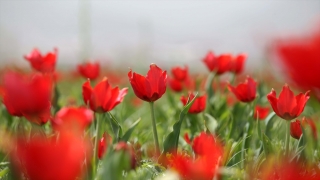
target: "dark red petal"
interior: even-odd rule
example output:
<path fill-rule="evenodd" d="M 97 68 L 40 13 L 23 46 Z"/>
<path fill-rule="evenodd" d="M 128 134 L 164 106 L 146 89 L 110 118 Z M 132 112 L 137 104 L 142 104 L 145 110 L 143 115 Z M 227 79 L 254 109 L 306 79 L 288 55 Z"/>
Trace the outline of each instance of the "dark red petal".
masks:
<path fill-rule="evenodd" d="M 82 87 L 82 91 L 83 99 L 85 104 L 88 104 L 91 98 L 92 92 L 92 88 L 90 84 L 90 80 L 89 80 L 85 82 Z"/>

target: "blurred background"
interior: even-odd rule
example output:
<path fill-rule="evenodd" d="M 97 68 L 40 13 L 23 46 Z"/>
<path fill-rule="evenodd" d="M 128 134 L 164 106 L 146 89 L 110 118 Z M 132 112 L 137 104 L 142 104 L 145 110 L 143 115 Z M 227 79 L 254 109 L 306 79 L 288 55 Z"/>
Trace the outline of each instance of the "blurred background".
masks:
<path fill-rule="evenodd" d="M 198 67 L 205 66 L 198 61 L 203 58 L 210 49 L 219 54 L 229 52 L 235 54 L 242 52 L 248 53 L 249 57 L 245 68 L 263 67 L 263 60 L 267 57 L 266 52 L 270 44 L 275 38 L 310 32 L 316 27 L 316 23 L 320 18 L 320 0 L 295 1 L 289 0 L 264 0 L 256 1 L 252 0 L 224 1 L 113 1 L 65 0 L 0 0 L 0 62 L 2 66 L 13 62 L 20 66 L 28 66 L 28 62 L 23 59 L 23 55 L 28 54 L 33 48 L 37 47 L 44 53 L 57 47 L 59 51 L 58 60 L 58 68 L 72 66 L 87 59 L 97 59 L 106 65 L 119 66 L 124 63 L 126 67 L 140 66 L 144 62 L 149 63 L 154 62 L 164 66 L 180 64 L 187 64 Z"/>

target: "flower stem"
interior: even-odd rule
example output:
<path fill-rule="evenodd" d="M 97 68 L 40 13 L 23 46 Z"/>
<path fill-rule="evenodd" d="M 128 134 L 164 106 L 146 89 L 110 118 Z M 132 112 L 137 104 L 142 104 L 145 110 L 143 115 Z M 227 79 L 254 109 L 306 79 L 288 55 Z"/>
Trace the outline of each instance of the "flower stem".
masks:
<path fill-rule="evenodd" d="M 285 154 L 288 155 L 289 153 L 289 149 L 290 135 L 290 121 L 287 121 L 287 125 L 286 132 L 287 130 L 286 135 L 286 139 L 285 144 L 286 142 L 285 147 Z"/>
<path fill-rule="evenodd" d="M 149 104 L 150 104 L 152 120 L 153 131 L 154 141 L 156 149 L 156 153 L 157 155 L 160 151 L 159 145 L 158 136 L 156 125 L 155 117 L 154 112 L 154 102 L 150 102 Z"/>
<path fill-rule="evenodd" d="M 92 177 L 95 178 L 97 170 L 97 159 L 98 143 L 99 136 L 100 122 L 101 124 L 100 119 L 98 114 L 96 114 L 96 126 L 95 131 L 96 129 L 96 135 L 94 143 L 94 152 L 93 156 L 92 169 Z"/>

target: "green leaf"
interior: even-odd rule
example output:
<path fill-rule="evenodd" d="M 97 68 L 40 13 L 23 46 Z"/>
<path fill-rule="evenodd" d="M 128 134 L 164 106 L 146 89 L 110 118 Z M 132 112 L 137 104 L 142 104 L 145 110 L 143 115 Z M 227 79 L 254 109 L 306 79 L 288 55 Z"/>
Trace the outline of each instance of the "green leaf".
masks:
<path fill-rule="evenodd" d="M 205 123 L 206 127 L 212 134 L 215 133 L 216 130 L 218 126 L 218 123 L 216 119 L 209 114 L 207 113 L 203 114 L 206 115 L 204 116 L 208 118 L 205 119 Z"/>
<path fill-rule="evenodd" d="M 268 155 L 273 153 L 274 152 L 272 144 L 269 138 L 264 134 L 263 133 L 262 139 L 264 151 L 266 156 L 268 156 Z"/>
<path fill-rule="evenodd" d="M 271 137 L 271 133 L 272 135 L 271 131 L 273 127 L 275 120 L 274 118 L 276 114 L 273 112 L 269 114 L 265 120 L 266 124 L 266 134 L 270 139 Z"/>
<path fill-rule="evenodd" d="M 119 180 L 124 179 L 123 175 L 123 171 L 125 170 L 129 170 L 130 168 L 130 154 L 125 151 L 114 151 L 110 148 L 108 148 L 107 153 L 104 158 L 102 163 L 100 167 L 99 166 L 99 171 L 98 175 L 97 180 L 106 180 L 104 179 L 113 180 Z"/>
<path fill-rule="evenodd" d="M 3 168 L 5 169 L 0 170 L 0 179 L 1 179 L 6 175 L 9 173 L 9 168 L 7 167 Z"/>
<path fill-rule="evenodd" d="M 123 136 L 122 138 L 121 136 L 121 141 L 123 141 L 127 142 L 129 140 L 132 133 L 138 124 L 140 123 L 141 119 L 140 117 L 137 121 L 132 124 L 132 125 L 126 132 Z"/>
<path fill-rule="evenodd" d="M 122 128 L 121 126 L 114 116 L 109 112 L 108 111 L 110 123 L 112 130 L 114 134 L 115 140 L 118 141 L 119 141 L 121 136 L 122 136 Z"/>
<path fill-rule="evenodd" d="M 188 112 L 188 111 L 193 103 L 197 96 L 197 93 L 194 98 L 185 106 L 184 107 L 180 114 L 179 119 L 180 120 L 176 122 L 173 127 L 173 131 L 167 136 L 163 144 L 164 148 L 161 156 L 166 154 L 168 152 L 172 150 L 176 152 L 177 150 L 180 133 L 181 126 L 184 119 Z"/>

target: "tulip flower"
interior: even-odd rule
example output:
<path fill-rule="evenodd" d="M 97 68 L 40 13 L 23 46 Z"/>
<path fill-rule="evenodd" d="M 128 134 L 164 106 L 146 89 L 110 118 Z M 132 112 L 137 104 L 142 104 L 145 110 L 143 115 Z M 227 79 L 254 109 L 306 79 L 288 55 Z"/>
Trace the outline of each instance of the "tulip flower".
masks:
<path fill-rule="evenodd" d="M 50 113 L 51 106 L 52 80 L 49 76 L 40 74 L 34 74 L 29 76 L 20 74 L 15 72 L 5 72 L 3 79 L 3 85 L 4 93 L 3 102 L 7 109 L 10 114 L 14 116 L 23 116 L 31 122 L 38 124 L 43 124 L 47 122 L 51 115 L 51 111 Z"/>
<path fill-rule="evenodd" d="M 98 62 L 94 63 L 89 62 L 85 63 L 78 65 L 78 71 L 83 77 L 87 79 L 94 80 L 99 76 L 100 70 L 100 64 Z"/>
<path fill-rule="evenodd" d="M 320 97 L 320 78 L 318 78 L 319 74 L 320 66 L 320 33 L 319 28 L 313 33 L 308 33 L 303 37 L 296 37 L 293 39 L 287 39 L 281 40 L 276 42 L 274 49 L 279 57 L 278 59 L 280 67 L 284 73 L 296 86 L 301 88 L 305 90 L 310 90 L 316 94 L 319 99 Z"/>
<path fill-rule="evenodd" d="M 89 80 L 83 84 L 82 89 L 83 101 L 84 99 L 85 104 L 89 105 L 91 109 L 95 112 L 99 113 L 108 112 L 110 111 L 116 106 L 123 101 L 124 97 L 127 93 L 128 88 L 124 88 L 120 90 L 118 87 L 112 88 L 110 84 L 109 83 L 107 78 L 105 78 L 100 82 L 93 88 L 92 88 L 90 84 L 90 80 Z"/>
<path fill-rule="evenodd" d="M 231 67 L 230 71 L 236 73 L 234 74 L 239 74 L 243 71 L 245 60 L 246 62 L 247 56 L 246 54 L 239 54 L 239 55 L 233 58 L 231 62 Z"/>
<path fill-rule="evenodd" d="M 149 102 L 153 102 L 157 100 L 162 97 L 162 96 L 166 91 L 167 78 L 167 74 L 166 71 L 162 71 L 157 65 L 151 63 L 150 68 L 150 69 L 145 77 L 141 75 L 134 72 L 132 74 L 132 70 L 130 70 L 128 74 L 129 80 L 136 96 L 145 101 Z"/>
<path fill-rule="evenodd" d="M 74 107 L 64 107 L 58 111 L 55 117 L 51 122 L 53 129 L 58 130 L 58 131 L 62 129 L 78 129 L 82 131 L 84 130 L 90 125 L 94 118 L 94 116 L 93 112 L 89 109 L 82 107 L 78 108 Z"/>
<path fill-rule="evenodd" d="M 108 148 L 109 145 L 112 144 L 112 138 L 109 134 L 105 132 L 99 142 L 98 151 L 98 158 L 101 159 L 103 158 L 103 156 Z"/>
<path fill-rule="evenodd" d="M 13 166 L 16 170 L 13 172 L 23 173 L 26 178 L 32 180 L 61 180 L 82 179 L 83 172 L 82 171 L 84 168 L 81 167 L 86 159 L 88 165 L 89 163 L 90 148 L 89 143 L 80 136 L 80 135 L 69 132 L 60 133 L 59 138 L 52 137 L 50 138 L 36 136 L 36 137 L 33 136 L 30 140 L 26 138 L 19 138 L 16 146 L 16 150 L 12 152 L 11 157 Z"/>
<path fill-rule="evenodd" d="M 314 138 L 317 138 L 317 132 L 316 127 L 313 121 L 309 119 L 306 119 L 305 117 L 301 120 L 303 121 L 298 120 L 291 122 L 290 127 L 290 133 L 292 137 L 296 139 L 300 139 L 301 136 L 303 132 L 302 131 L 302 127 L 306 127 L 307 125 L 310 126 L 311 129 L 313 134 Z"/>
<path fill-rule="evenodd" d="M 291 122 L 290 125 L 290 134 L 293 138 L 298 139 L 299 139 L 302 134 L 301 122 L 298 120 Z"/>
<path fill-rule="evenodd" d="M 310 96 L 309 95 L 309 91 L 308 91 L 304 94 L 300 93 L 299 95 L 295 96 L 294 95 L 287 84 L 285 85 L 284 85 L 281 92 L 278 99 L 277 97 L 276 99 L 276 93 L 274 89 L 267 95 L 268 100 L 270 103 L 274 111 L 277 115 L 283 119 L 287 120 L 291 120 L 297 117 L 302 113 L 307 102 Z"/>
<path fill-rule="evenodd" d="M 200 113 L 201 112 L 205 110 L 206 104 L 206 99 L 207 99 L 206 95 L 202 95 L 204 96 L 200 96 L 195 99 L 188 112 L 194 114 Z M 184 106 L 188 103 L 188 97 L 183 96 L 182 95 L 180 99 Z M 190 100 L 192 100 L 194 98 L 194 94 L 192 92 L 189 96 Z"/>
<path fill-rule="evenodd" d="M 171 168 L 178 172 L 181 178 L 188 180 L 196 179 L 203 180 L 212 180 L 216 174 L 216 170 L 219 166 L 220 160 L 222 156 L 223 152 L 221 146 L 215 139 L 212 135 L 204 134 L 206 133 L 202 133 L 194 139 L 193 144 L 193 148 L 196 154 L 198 155 L 196 159 L 193 159 L 192 156 L 177 154 L 175 154 L 169 159 Z"/>
<path fill-rule="evenodd" d="M 228 87 L 229 91 L 233 92 L 233 93 L 237 98 L 239 100 L 242 102 L 250 102 L 254 100 L 256 96 L 256 88 L 257 84 L 256 83 L 251 77 L 247 77 L 246 81 L 245 82 L 240 84 L 235 87 L 234 87 L 229 84 L 228 83 Z"/>
<path fill-rule="evenodd" d="M 188 68 L 186 65 L 185 68 L 177 67 L 173 67 L 171 70 L 172 74 L 174 78 L 175 79 L 181 82 L 182 81 L 183 81 L 187 78 L 188 74 Z"/>
<path fill-rule="evenodd" d="M 209 70 L 211 72 L 216 71 L 217 74 L 220 75 L 230 70 L 231 66 L 231 64 L 232 56 L 229 54 L 223 54 L 217 57 L 210 51 L 207 55 L 203 60 L 203 61 Z"/>
<path fill-rule="evenodd" d="M 254 119 L 257 119 L 259 116 L 259 120 L 261 120 L 265 119 L 268 115 L 269 111 L 269 107 L 264 107 L 257 105 L 254 110 Z"/>
<path fill-rule="evenodd" d="M 168 81 L 169 86 L 173 91 L 177 92 L 181 92 L 183 89 L 183 82 L 181 82 L 177 80 L 174 78 L 168 78 L 169 83 Z"/>
<path fill-rule="evenodd" d="M 35 48 L 29 55 L 24 56 L 25 59 L 30 62 L 31 66 L 36 70 L 43 73 L 50 73 L 54 72 L 56 63 L 57 54 L 58 50 L 56 49 L 52 52 L 47 53 L 45 56 L 42 56 L 39 50 Z"/>

